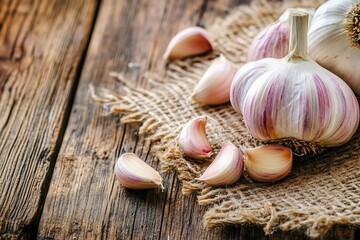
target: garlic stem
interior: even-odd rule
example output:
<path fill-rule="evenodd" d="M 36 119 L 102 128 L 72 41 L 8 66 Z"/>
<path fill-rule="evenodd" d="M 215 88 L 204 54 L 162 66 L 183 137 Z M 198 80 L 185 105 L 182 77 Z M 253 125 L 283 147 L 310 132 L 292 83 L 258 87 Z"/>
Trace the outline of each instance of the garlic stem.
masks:
<path fill-rule="evenodd" d="M 307 50 L 307 46 L 308 20 L 309 16 L 308 13 L 307 13 L 300 11 L 292 11 L 290 19 L 290 23 L 291 31 L 290 29 L 289 49 L 289 53 L 287 57 L 288 61 L 299 59 L 306 60 L 308 59 Z"/>
<path fill-rule="evenodd" d="M 285 57 L 289 52 L 290 21 L 291 13 L 294 11 L 298 11 L 305 12 L 309 14 L 309 25 L 311 25 L 313 15 L 315 14 L 315 10 L 306 8 L 288 8 L 280 17 L 277 21 L 269 25 L 261 31 L 259 33 L 255 38 L 249 48 L 248 53 L 247 62 L 259 60 L 265 58 L 275 58 L 279 59 Z"/>

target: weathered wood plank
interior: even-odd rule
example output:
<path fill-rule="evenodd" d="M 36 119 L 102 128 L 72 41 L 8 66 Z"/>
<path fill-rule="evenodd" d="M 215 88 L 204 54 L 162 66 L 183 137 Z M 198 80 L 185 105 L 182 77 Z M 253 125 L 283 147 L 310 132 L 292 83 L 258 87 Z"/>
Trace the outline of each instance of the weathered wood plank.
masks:
<path fill-rule="evenodd" d="M 83 58 L 95 15 L 96 1 L 83 1 L 59 0 L 45 1 L 35 0 L 31 1 L 19 0 L 12 1 L 0 1 L 0 173 L 0 238 L 10 238 L 23 237 L 31 232 L 38 223 L 62 136 L 70 110 L 70 100 L 73 96 L 79 66 Z"/>

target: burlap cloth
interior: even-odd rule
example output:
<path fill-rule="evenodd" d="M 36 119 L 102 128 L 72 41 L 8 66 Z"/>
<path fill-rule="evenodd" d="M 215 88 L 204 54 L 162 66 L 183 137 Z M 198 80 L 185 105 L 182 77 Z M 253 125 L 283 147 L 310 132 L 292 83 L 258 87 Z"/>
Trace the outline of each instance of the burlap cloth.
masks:
<path fill-rule="evenodd" d="M 182 193 L 187 194 L 197 191 L 199 204 L 209 206 L 204 218 L 205 227 L 250 223 L 263 226 L 266 233 L 270 233 L 277 229 L 285 230 L 300 229 L 312 237 L 322 236 L 333 224 L 348 224 L 354 226 L 360 226 L 360 164 L 359 157 L 360 135 L 359 130 L 347 144 L 337 148 L 330 149 L 317 156 L 308 155 L 294 160 L 292 172 L 285 180 L 272 184 L 257 183 L 244 176 L 237 183 L 230 186 L 214 188 L 193 179 L 200 176 L 210 162 L 200 162 L 187 158 L 180 152 L 175 139 L 182 125 L 196 116 L 205 115 L 210 117 L 207 126 L 207 133 L 216 153 L 226 139 L 239 146 L 249 147 L 260 144 L 249 135 L 243 123 L 241 114 L 235 112 L 229 104 L 214 107 L 204 106 L 193 102 L 190 97 L 193 88 L 211 62 L 220 52 L 240 67 L 244 62 L 249 44 L 260 29 L 277 19 L 287 7 L 318 7 L 323 0 L 305 0 L 277 2 L 254 1 L 249 5 L 242 5 L 235 9 L 224 19 L 218 20 L 209 30 L 216 43 L 216 51 L 205 56 L 176 61 L 168 65 L 165 79 L 158 79 L 151 76 L 147 78 L 152 85 L 149 90 L 124 86 L 125 94 L 117 94 L 105 89 L 96 89 L 92 96 L 111 112 L 121 114 L 123 123 L 141 122 L 140 134 L 146 134 L 152 153 L 160 160 L 161 171 L 175 170 L 183 185 Z M 123 79 L 120 73 L 117 78 Z"/>

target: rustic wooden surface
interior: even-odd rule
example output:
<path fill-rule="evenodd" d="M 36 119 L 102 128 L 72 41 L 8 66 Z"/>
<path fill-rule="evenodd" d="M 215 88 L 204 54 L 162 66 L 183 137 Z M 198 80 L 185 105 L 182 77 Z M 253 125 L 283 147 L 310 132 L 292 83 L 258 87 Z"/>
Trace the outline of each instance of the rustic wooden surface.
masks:
<path fill-rule="evenodd" d="M 95 1 L 83 1 L 62 0 L 46 1 L 36 0 L 30 1 L 13 0 L 9 1 L 0 1 L 0 173 L 0 238 L 8 238 L 27 237 L 36 233 L 46 195 L 65 128 L 76 87 L 76 79 L 80 72 L 79 67 L 84 58 L 95 16 L 97 6 Z"/>
<path fill-rule="evenodd" d="M 38 0 L 0 0 L 0 171 L 0 238 L 81 239 L 256 239 L 305 239 L 304 234 L 299 232 L 277 232 L 265 237 L 261 228 L 254 226 L 229 227 L 207 231 L 202 227 L 202 216 L 206 209 L 196 204 L 196 196 L 182 196 L 180 183 L 172 172 L 164 175 L 167 186 L 164 192 L 156 190 L 146 191 L 133 191 L 122 188 L 113 176 L 114 160 L 124 152 L 135 152 L 148 163 L 156 168 L 158 164 L 144 147 L 144 138 L 138 135 L 139 124 L 130 125 L 120 124 L 118 116 L 109 116 L 94 104 L 88 93 L 89 84 L 121 91 L 122 84 L 108 77 L 110 71 L 124 72 L 131 85 L 148 86 L 142 76 L 148 71 L 164 74 L 164 63 L 160 60 L 168 42 L 175 33 L 185 27 L 194 25 L 209 26 L 214 22 L 215 18 L 225 16 L 231 8 L 248 1 L 240 0 L 202 0 L 190 1 L 168 0 L 123 0 L 83 1 L 61 0 L 42 1 Z M 350 227 L 336 227 L 323 239 L 356 239 L 360 232 Z M 133 69 L 128 66 L 130 62 L 140 64 Z"/>

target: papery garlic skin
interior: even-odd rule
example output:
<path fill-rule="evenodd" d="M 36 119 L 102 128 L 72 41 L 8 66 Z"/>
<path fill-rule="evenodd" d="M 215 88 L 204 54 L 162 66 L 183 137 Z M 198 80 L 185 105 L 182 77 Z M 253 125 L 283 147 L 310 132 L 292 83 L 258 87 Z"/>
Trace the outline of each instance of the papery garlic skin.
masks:
<path fill-rule="evenodd" d="M 277 58 L 281 58 L 285 56 L 288 51 L 289 31 L 289 27 L 287 22 L 278 21 L 270 25 L 261 31 L 255 38 L 249 48 L 247 58 L 247 62 L 258 60 L 264 58 L 270 57 Z"/>
<path fill-rule="evenodd" d="M 194 101 L 205 104 L 214 105 L 222 104 L 230 101 L 230 88 L 232 80 L 235 75 L 237 70 L 233 64 L 222 55 L 220 57 L 216 58 L 211 64 L 196 86 L 195 86 L 192 98 Z"/>
<path fill-rule="evenodd" d="M 353 135 L 359 126 L 359 107 L 357 99 L 349 87 L 337 76 L 319 65 L 307 56 L 306 39 L 307 22 L 301 16 L 293 16 L 293 33 L 290 39 L 290 48 L 289 55 L 282 59 L 268 58 L 246 64 L 238 71 L 232 82 L 230 97 L 231 103 L 234 109 L 242 113 L 248 131 L 256 138 L 262 141 L 277 140 L 291 138 L 317 143 L 329 147 L 336 146 L 346 143 Z"/>
<path fill-rule="evenodd" d="M 251 149 L 245 149 L 245 169 L 250 178 L 256 181 L 261 182 L 272 182 L 277 181 L 284 178 L 290 173 L 292 166 L 293 161 L 292 152 L 290 149 L 280 145 L 266 145 Z"/>
<path fill-rule="evenodd" d="M 298 10 L 309 14 L 309 25 L 311 22 L 311 20 L 316 10 L 304 8 L 289 8 L 283 13 L 277 21 L 269 25 L 265 28 L 256 36 L 248 50 L 247 61 L 254 61 L 269 57 L 276 58 L 282 58 L 286 56 L 288 52 L 289 44 L 289 39 L 290 29 L 289 20 L 291 11 Z"/>
<path fill-rule="evenodd" d="M 124 187 L 131 189 L 142 189 L 163 188 L 162 182 L 162 178 L 159 173 L 136 155 L 133 153 L 123 153 L 120 157 L 116 162 L 114 171 L 117 178 Z"/>
<path fill-rule="evenodd" d="M 309 53 L 311 57 L 321 65 L 342 78 L 352 89 L 357 95 L 360 95 L 360 0 L 330 0 L 319 7 L 314 16 L 314 23 L 309 30 L 308 38 L 309 40 Z"/>
<path fill-rule="evenodd" d="M 206 132 L 206 128 L 207 116 L 201 116 L 191 120 L 186 124 L 184 126 L 179 135 L 178 139 L 178 143 L 183 152 L 188 156 L 194 159 L 199 159 L 199 160 L 203 159 L 210 158 L 213 152 L 210 144 L 207 137 Z"/>
<path fill-rule="evenodd" d="M 241 176 L 243 172 L 244 165 L 244 161 L 240 149 L 233 145 L 231 142 L 227 141 L 223 145 L 219 153 L 214 160 L 201 176 L 201 177 L 196 180 L 202 181 L 212 186 L 220 186 L 235 183 Z"/>
<path fill-rule="evenodd" d="M 164 60 L 171 60 L 180 59 L 192 56 L 197 55 L 211 51 L 213 48 L 214 44 L 211 40 L 208 33 L 205 29 L 198 27 L 190 27 L 181 31 L 174 36 L 170 42 L 163 57 Z"/>

